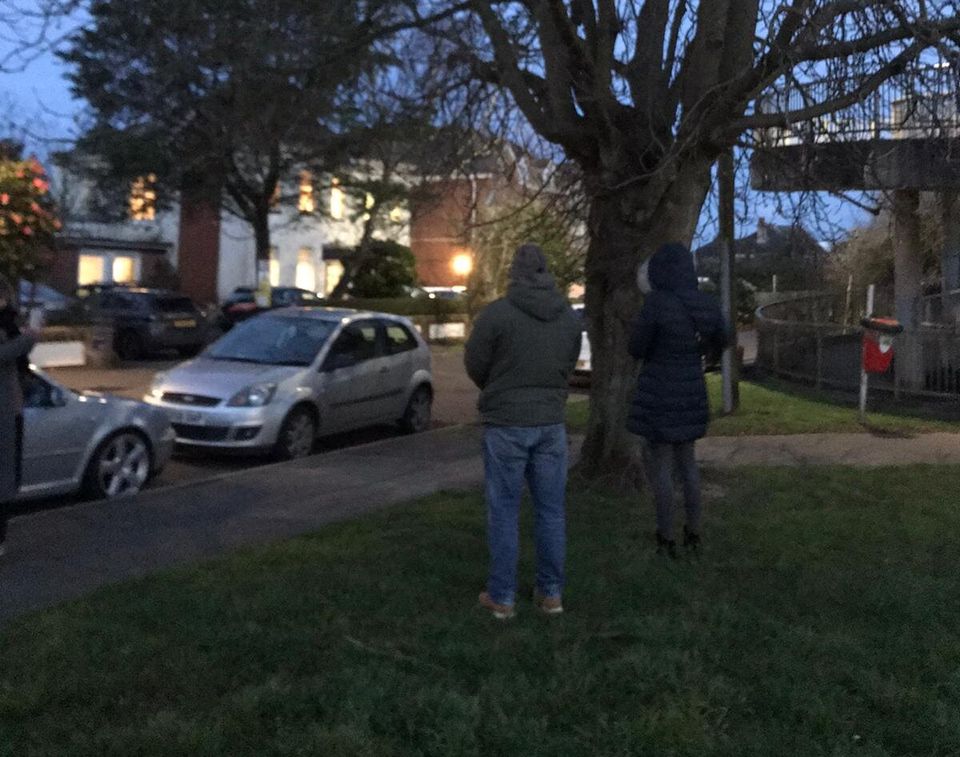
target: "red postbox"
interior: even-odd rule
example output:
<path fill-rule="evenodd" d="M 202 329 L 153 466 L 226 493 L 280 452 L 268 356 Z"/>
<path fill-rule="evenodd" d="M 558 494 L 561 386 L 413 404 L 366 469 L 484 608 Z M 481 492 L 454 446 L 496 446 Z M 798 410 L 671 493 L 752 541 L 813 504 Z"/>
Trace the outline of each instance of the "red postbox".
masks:
<path fill-rule="evenodd" d="M 894 337 L 903 332 L 903 327 L 897 320 L 889 318 L 867 317 L 860 322 L 864 328 L 862 358 L 864 372 L 872 374 L 881 374 L 888 371 L 894 356 Z"/>

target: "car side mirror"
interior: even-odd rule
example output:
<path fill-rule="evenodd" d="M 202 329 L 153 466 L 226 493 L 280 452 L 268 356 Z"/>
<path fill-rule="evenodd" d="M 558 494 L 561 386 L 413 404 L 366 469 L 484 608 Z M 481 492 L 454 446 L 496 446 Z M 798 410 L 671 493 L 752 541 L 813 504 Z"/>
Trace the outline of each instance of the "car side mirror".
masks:
<path fill-rule="evenodd" d="M 58 387 L 52 387 L 50 393 L 50 407 L 64 407 L 67 403 L 67 396 L 65 391 Z"/>

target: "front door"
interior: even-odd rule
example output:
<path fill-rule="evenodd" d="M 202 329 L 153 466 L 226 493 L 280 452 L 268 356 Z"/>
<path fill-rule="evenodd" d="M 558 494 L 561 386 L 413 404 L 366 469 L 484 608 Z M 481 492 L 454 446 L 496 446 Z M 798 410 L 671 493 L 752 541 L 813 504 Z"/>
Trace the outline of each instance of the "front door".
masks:
<path fill-rule="evenodd" d="M 22 493 L 27 494 L 44 489 L 68 484 L 82 474 L 80 470 L 88 443 L 96 426 L 95 414 L 97 409 L 74 395 L 64 393 L 36 374 L 32 374 L 25 391 Z"/>
<path fill-rule="evenodd" d="M 388 358 L 388 371 L 383 374 L 387 405 L 385 411 L 391 420 L 400 419 L 404 412 L 407 397 L 415 367 L 415 357 L 418 346 L 417 340 L 405 325 L 392 321 L 383 321 L 386 351 Z"/>
<path fill-rule="evenodd" d="M 323 425 L 326 431 L 357 428 L 377 422 L 383 398 L 381 370 L 385 359 L 382 341 L 382 332 L 376 320 L 370 319 L 353 322 L 344 327 L 332 345 L 322 367 L 324 405 L 327 409 L 327 417 Z"/>

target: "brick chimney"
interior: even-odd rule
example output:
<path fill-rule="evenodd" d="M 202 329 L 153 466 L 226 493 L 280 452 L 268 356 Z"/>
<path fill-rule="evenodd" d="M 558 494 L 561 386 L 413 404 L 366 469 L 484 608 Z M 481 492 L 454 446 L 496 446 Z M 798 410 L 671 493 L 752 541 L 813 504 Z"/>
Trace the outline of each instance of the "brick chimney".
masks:
<path fill-rule="evenodd" d="M 220 225 L 220 200 L 209 193 L 183 191 L 181 198 L 180 221 L 178 248 L 178 268 L 181 290 L 199 304 L 217 303 L 219 299 L 218 292 Z"/>
<path fill-rule="evenodd" d="M 765 217 L 761 216 L 758 220 L 756 235 L 756 242 L 758 247 L 763 247 L 769 244 L 769 228 L 767 223 Z"/>

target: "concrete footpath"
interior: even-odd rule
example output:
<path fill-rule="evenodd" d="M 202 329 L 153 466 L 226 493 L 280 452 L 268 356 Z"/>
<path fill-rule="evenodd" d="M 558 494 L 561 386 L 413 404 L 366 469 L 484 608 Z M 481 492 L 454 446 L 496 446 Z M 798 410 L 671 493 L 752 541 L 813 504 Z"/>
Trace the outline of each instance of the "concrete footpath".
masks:
<path fill-rule="evenodd" d="M 238 548 L 268 543 L 315 531 L 326 524 L 351 518 L 440 491 L 476 487 L 482 480 L 479 426 L 457 426 L 335 451 L 288 463 L 253 468 L 190 484 L 151 490 L 124 501 L 87 503 L 50 510 L 16 519 L 11 522 L 7 556 L 0 559 L 0 624 L 26 612 L 76 598 L 99 587 L 227 553 Z M 746 465 L 898 465 L 920 463 L 960 463 L 960 435 L 927 434 L 905 439 L 876 437 L 868 434 L 824 434 L 799 436 L 712 437 L 698 443 L 698 456 L 707 467 L 728 467 Z M 580 439 L 571 442 L 575 454 Z"/>
<path fill-rule="evenodd" d="M 322 526 L 440 491 L 475 487 L 482 479 L 479 427 L 458 426 L 331 452 L 288 463 L 259 467 L 190 484 L 145 491 L 132 499 L 78 504 L 14 519 L 10 525 L 7 556 L 0 558 L 0 624 L 20 614 L 78 597 L 104 585 L 142 576 L 170 567 L 213 557 L 241 547 L 263 544 L 315 531 Z"/>
<path fill-rule="evenodd" d="M 697 443 L 697 457 L 705 466 L 712 467 L 802 465 L 836 465 L 866 467 L 922 464 L 960 464 L 960 434 L 940 433 L 920 434 L 905 438 L 858 433 L 768 436 L 710 437 Z"/>

